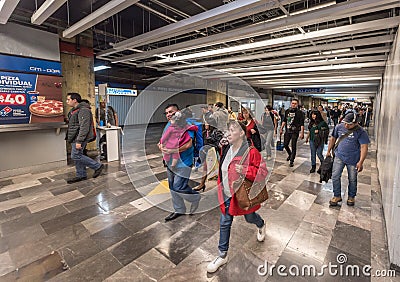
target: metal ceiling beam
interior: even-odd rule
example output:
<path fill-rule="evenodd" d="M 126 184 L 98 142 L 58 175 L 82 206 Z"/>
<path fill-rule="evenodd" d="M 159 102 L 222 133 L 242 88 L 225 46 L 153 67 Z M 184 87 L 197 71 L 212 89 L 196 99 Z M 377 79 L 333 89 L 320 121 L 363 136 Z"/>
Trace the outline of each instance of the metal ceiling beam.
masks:
<path fill-rule="evenodd" d="M 400 5 L 399 1 L 377 0 L 355 0 L 343 3 L 302 14 L 292 16 L 285 18 L 268 21 L 247 26 L 207 37 L 196 39 L 151 50 L 139 55 L 135 54 L 121 57 L 112 62 L 121 62 L 127 60 L 136 60 L 148 58 L 158 54 L 164 54 L 174 52 L 186 51 L 190 50 L 242 39 L 250 37 L 255 37 L 283 30 L 294 28 L 297 26 L 303 26 L 321 22 L 367 13 L 373 12 L 378 10 L 387 9 Z M 108 50 L 97 54 L 100 56 L 107 54 Z"/>
<path fill-rule="evenodd" d="M 203 12 L 187 19 L 182 20 L 176 23 L 168 25 L 146 33 L 139 35 L 118 43 L 114 44 L 112 50 L 102 52 L 102 55 L 109 54 L 126 49 L 144 45 L 187 33 L 193 32 L 193 31 L 223 23 L 250 15 L 256 13 L 275 8 L 277 5 L 274 1 L 268 0 L 237 0 L 226 5 L 220 6 L 208 11 Z M 282 4 L 288 4 L 296 2 L 296 0 L 284 0 Z"/>
<path fill-rule="evenodd" d="M 166 15 L 150 7 L 140 3 L 136 3 L 135 5 L 152 13 L 170 22 L 174 22 L 174 23 L 178 22 L 177 20 Z"/>
<path fill-rule="evenodd" d="M 229 71 L 229 73 L 240 73 L 247 72 L 247 73 L 263 71 L 268 70 L 280 69 L 297 68 L 311 66 L 315 66 L 334 65 L 348 63 L 370 62 L 379 61 L 387 61 L 387 55 L 378 55 L 376 56 L 367 56 L 359 57 L 331 59 L 314 61 L 307 61 L 303 60 L 303 62 L 290 63 L 278 64 L 270 64 L 266 66 L 258 67 L 256 69 L 252 68 L 245 68 Z"/>
<path fill-rule="evenodd" d="M 307 78 L 322 77 L 328 78 L 334 76 L 341 77 L 345 78 L 351 76 L 375 76 L 379 75 L 381 76 L 384 71 L 384 67 L 379 68 L 371 68 L 359 70 L 354 70 L 334 71 L 328 70 L 330 71 L 325 71 L 313 72 L 298 74 L 300 73 L 292 74 L 280 74 L 272 75 L 264 76 L 266 75 L 260 76 L 254 76 L 249 79 L 246 79 L 246 81 L 252 81 L 270 79 L 272 80 L 287 79 L 291 80 L 296 79 Z"/>
<path fill-rule="evenodd" d="M 100 22 L 125 9 L 140 1 L 138 0 L 112 0 L 89 15 L 71 26 L 67 29 L 63 31 L 63 38 L 71 38 L 76 35 L 90 28 Z"/>
<path fill-rule="evenodd" d="M 264 40 L 257 42 L 249 43 L 228 47 L 182 55 L 154 61 L 145 64 L 148 66 L 154 66 L 162 64 L 166 64 L 186 60 L 190 60 L 225 55 L 232 54 L 243 51 L 248 51 L 260 49 L 292 43 L 308 41 L 314 39 L 334 38 L 336 36 L 341 36 L 349 34 L 353 34 L 370 31 L 390 28 L 398 26 L 400 21 L 400 16 L 395 17 L 371 21 L 356 24 L 337 27 L 314 31 L 306 34 L 301 34 L 272 39 Z"/>
<path fill-rule="evenodd" d="M 35 24 L 40 25 L 45 21 L 61 7 L 68 0 L 46 0 L 32 16 L 31 19 L 31 23 Z"/>
<path fill-rule="evenodd" d="M 0 0 L 0 24 L 5 24 L 7 23 L 9 18 L 15 9 L 18 4 L 20 0 Z"/>
<path fill-rule="evenodd" d="M 258 69 L 259 67 L 266 66 L 272 64 L 287 63 L 304 62 L 308 62 L 312 60 L 317 60 L 337 58 L 352 56 L 366 55 L 370 54 L 389 53 L 391 49 L 389 45 L 384 47 L 380 47 L 370 48 L 352 51 L 335 52 L 331 54 L 324 54 L 321 52 L 317 55 L 312 55 L 304 56 L 306 55 L 295 56 L 287 58 L 282 58 L 269 60 L 265 60 L 257 62 L 252 62 L 251 65 L 253 67 L 248 67 L 250 63 L 241 63 L 224 66 L 215 67 L 215 69 L 232 73 L 237 72 L 244 70 Z M 329 52 L 328 50 L 323 52 Z"/>
<path fill-rule="evenodd" d="M 384 43 L 392 42 L 394 38 L 393 35 L 386 35 L 384 36 L 380 36 L 369 38 L 360 39 L 354 40 L 350 40 L 328 44 L 322 44 L 315 46 L 296 48 L 286 50 L 274 51 L 252 55 L 236 56 L 229 58 L 213 60 L 195 63 L 190 64 L 192 65 L 185 66 L 181 65 L 156 68 L 161 71 L 173 71 L 173 70 L 206 66 L 223 64 L 235 62 L 246 61 L 276 57 L 295 55 L 309 53 L 346 48 L 350 47 L 370 45 Z"/>

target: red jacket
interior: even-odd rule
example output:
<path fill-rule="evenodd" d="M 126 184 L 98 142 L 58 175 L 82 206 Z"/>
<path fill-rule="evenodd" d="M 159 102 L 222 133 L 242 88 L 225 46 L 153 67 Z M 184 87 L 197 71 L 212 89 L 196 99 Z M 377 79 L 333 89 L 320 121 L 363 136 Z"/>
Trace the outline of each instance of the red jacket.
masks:
<path fill-rule="evenodd" d="M 252 213 L 259 209 L 260 205 L 255 206 L 248 210 L 244 210 L 239 207 L 234 192 L 232 185 L 233 182 L 238 179 L 240 175 L 236 172 L 235 165 L 239 163 L 242 157 L 249 145 L 245 141 L 244 143 L 236 155 L 231 162 L 228 167 L 228 180 L 232 196 L 229 208 L 229 214 L 233 216 L 248 214 Z M 252 148 L 249 153 L 243 165 L 243 169 L 242 173 L 248 180 L 253 181 L 265 181 L 268 174 L 268 171 L 265 162 L 262 158 L 260 153 L 256 148 Z M 221 212 L 226 215 L 226 212 L 224 202 L 221 167 L 227 153 L 230 147 L 230 145 L 223 147 L 220 162 L 220 167 L 218 181 L 218 198 L 220 206 Z"/>

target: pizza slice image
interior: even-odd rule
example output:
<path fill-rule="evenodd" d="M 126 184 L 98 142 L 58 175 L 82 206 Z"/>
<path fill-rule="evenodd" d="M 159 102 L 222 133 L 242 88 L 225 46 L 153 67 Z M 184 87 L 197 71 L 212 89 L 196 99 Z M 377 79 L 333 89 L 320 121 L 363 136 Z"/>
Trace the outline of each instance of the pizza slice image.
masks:
<path fill-rule="evenodd" d="M 29 105 L 29 109 L 32 115 L 35 115 L 41 117 L 55 117 L 63 115 L 63 103 L 62 101 L 52 100 L 46 100 L 42 101 Z"/>

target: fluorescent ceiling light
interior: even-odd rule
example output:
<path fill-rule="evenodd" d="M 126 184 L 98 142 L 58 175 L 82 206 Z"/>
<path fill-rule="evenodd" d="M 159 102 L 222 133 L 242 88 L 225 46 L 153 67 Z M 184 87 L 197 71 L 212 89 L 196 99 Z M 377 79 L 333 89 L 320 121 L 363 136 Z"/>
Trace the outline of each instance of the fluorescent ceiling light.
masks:
<path fill-rule="evenodd" d="M 20 0 L 0 0 L 0 24 L 6 24 L 9 18 L 15 9 L 18 4 Z"/>
<path fill-rule="evenodd" d="M 60 8 L 67 0 L 46 0 L 40 7 L 32 16 L 31 19 L 31 23 L 35 24 L 40 25 L 48 18 Z"/>
<path fill-rule="evenodd" d="M 303 10 L 292 12 L 294 13 L 290 13 L 291 16 L 294 15 L 300 14 L 308 12 L 319 9 L 331 6 L 336 4 L 336 1 L 332 1 L 332 2 L 325 3 L 321 5 L 314 6 Z"/>
<path fill-rule="evenodd" d="M 328 55 L 340 53 L 349 52 L 352 50 L 349 48 L 345 48 L 343 49 L 336 50 L 326 51 L 322 52 L 323 55 Z"/>
<path fill-rule="evenodd" d="M 110 66 L 102 65 L 94 67 L 94 72 L 102 70 L 112 68 Z"/>
<path fill-rule="evenodd" d="M 92 13 L 86 17 L 74 24 L 63 32 L 63 38 L 71 38 L 76 35 L 86 30 L 100 22 L 123 10 L 136 3 L 140 0 L 114 0 L 109 2 Z"/>
<path fill-rule="evenodd" d="M 181 55 L 147 63 L 143 66 L 156 66 L 160 64 L 172 63 L 184 60 L 191 60 L 201 58 L 223 55 L 245 51 L 246 52 L 257 49 L 263 49 L 263 48 L 295 43 L 298 42 L 302 42 L 317 39 L 329 38 L 346 35 L 381 29 L 385 29 L 398 26 L 400 16 L 390 18 L 377 20 L 349 25 L 319 30 L 303 34 L 299 34 L 278 38 L 263 40 L 251 43 L 247 43 L 234 46 L 198 52 L 185 55 Z"/>

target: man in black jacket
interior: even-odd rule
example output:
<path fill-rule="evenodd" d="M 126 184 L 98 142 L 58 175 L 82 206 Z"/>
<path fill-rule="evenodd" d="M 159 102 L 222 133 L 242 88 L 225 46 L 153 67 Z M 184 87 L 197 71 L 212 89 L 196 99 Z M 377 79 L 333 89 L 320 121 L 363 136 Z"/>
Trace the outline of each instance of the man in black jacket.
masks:
<path fill-rule="evenodd" d="M 304 116 L 302 112 L 298 107 L 299 102 L 298 99 L 293 98 L 291 101 L 291 109 L 286 110 L 284 118 L 281 126 L 280 133 L 282 135 L 284 126 L 285 127 L 284 142 L 284 146 L 289 156 L 288 155 L 287 161 L 290 161 L 290 167 L 294 167 L 294 161 L 296 156 L 297 142 L 298 138 L 304 139 Z M 289 144 L 291 140 L 291 150 Z"/>
<path fill-rule="evenodd" d="M 82 101 L 80 94 L 76 93 L 68 93 L 67 98 L 67 104 L 72 107 L 72 108 L 68 114 L 68 119 L 69 121 L 66 139 L 71 145 L 71 159 L 75 161 L 76 171 L 76 177 L 75 177 L 66 181 L 69 184 L 77 182 L 87 179 L 86 167 L 91 167 L 94 171 L 93 177 L 95 178 L 99 176 L 104 168 L 103 164 L 97 162 L 83 154 L 83 152 L 88 142 L 92 141 L 95 136 L 93 124 L 93 117 L 88 103 Z"/>

